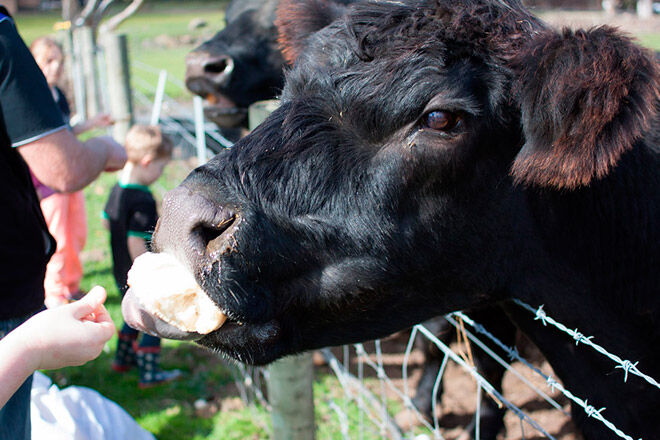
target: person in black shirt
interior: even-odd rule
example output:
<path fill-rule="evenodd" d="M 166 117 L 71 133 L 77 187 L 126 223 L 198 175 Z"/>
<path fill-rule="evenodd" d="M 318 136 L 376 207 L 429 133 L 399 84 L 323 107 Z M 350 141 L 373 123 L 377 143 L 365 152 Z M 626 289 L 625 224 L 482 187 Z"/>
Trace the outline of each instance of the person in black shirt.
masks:
<path fill-rule="evenodd" d="M 160 177 L 165 166 L 171 158 L 172 145 L 168 138 L 163 136 L 158 126 L 135 125 L 127 133 L 125 145 L 128 157 L 128 161 L 122 172 L 118 183 L 113 187 L 103 213 L 106 225 L 110 230 L 111 245 L 113 258 L 113 273 L 118 287 L 123 297 L 127 290 L 127 275 L 136 257 L 150 250 L 150 240 L 158 219 L 156 203 L 148 187 Z M 125 324 L 118 335 L 118 345 L 112 368 L 118 372 L 126 372 L 137 364 L 139 372 L 139 388 L 149 387 L 176 379 L 182 374 L 178 370 L 166 371 L 159 368 L 160 339 L 145 333 L 137 344 L 138 331 Z"/>
<path fill-rule="evenodd" d="M 18 33 L 12 19 L 4 8 L 0 7 L 0 339 L 42 308 L 44 303 L 44 275 L 47 262 L 55 248 L 55 242 L 48 232 L 31 178 L 30 169 L 41 182 L 58 191 L 74 191 L 86 186 L 104 170 L 116 170 L 122 167 L 127 157 L 123 148 L 110 138 L 96 138 L 82 145 L 64 122 L 42 74 Z M 0 411 L 0 439 L 30 439 L 29 406 L 31 375 Z"/>

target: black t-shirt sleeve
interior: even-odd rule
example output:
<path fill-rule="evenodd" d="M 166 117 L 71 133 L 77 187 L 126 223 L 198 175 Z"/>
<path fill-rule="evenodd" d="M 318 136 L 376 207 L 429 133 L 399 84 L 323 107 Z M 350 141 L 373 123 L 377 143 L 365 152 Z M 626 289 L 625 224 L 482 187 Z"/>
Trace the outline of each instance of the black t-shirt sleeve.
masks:
<path fill-rule="evenodd" d="M 65 123 L 69 123 L 71 112 L 67 99 L 63 92 L 59 87 L 54 87 L 57 95 L 56 103 L 62 114 L 64 119 Z"/>
<path fill-rule="evenodd" d="M 49 87 L 42 73 L 28 49 L 18 34 L 13 22 L 10 18 L 0 16 L 0 107 L 12 146 L 16 147 L 29 143 L 66 126 L 61 113 L 54 100 Z"/>
<path fill-rule="evenodd" d="M 132 211 L 128 219 L 127 235 L 140 237 L 146 240 L 150 240 L 157 223 L 158 217 L 155 203 L 139 203 Z"/>

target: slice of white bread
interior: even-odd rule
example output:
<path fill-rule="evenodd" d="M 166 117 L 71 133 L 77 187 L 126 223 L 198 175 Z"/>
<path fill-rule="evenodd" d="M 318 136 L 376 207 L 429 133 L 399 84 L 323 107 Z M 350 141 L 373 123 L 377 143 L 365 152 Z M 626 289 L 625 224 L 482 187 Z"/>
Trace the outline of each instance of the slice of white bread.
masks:
<path fill-rule="evenodd" d="M 192 274 L 172 255 L 165 253 L 145 253 L 136 258 L 128 274 L 128 279 L 127 283 L 140 303 L 151 313 L 166 322 L 186 332 L 195 332 L 201 334 L 207 334 L 219 328 L 226 321 L 226 316 L 206 294 L 197 283 Z"/>

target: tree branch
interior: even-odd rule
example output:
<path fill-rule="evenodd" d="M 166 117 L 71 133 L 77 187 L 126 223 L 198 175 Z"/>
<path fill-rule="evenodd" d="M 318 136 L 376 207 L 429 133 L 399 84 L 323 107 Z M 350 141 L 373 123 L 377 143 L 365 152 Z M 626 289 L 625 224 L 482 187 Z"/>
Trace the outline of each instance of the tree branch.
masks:
<path fill-rule="evenodd" d="M 114 31 L 120 24 L 134 14 L 141 7 L 145 0 L 133 0 L 124 10 L 110 18 L 108 21 L 100 26 L 100 32 L 103 33 Z"/>
<path fill-rule="evenodd" d="M 89 21 L 96 9 L 98 4 L 99 0 L 88 0 L 85 5 L 83 9 L 80 13 L 77 19 L 78 23 L 83 23 L 87 25 L 90 25 Z"/>

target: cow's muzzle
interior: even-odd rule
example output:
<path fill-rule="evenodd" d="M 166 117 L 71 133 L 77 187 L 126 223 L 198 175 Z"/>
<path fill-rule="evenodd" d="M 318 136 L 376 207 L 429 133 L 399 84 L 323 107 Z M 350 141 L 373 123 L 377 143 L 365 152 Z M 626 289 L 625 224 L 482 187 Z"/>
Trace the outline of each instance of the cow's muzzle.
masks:
<path fill-rule="evenodd" d="M 162 214 L 154 235 L 154 248 L 159 252 L 167 252 L 173 255 L 186 266 L 194 274 L 200 275 L 200 269 L 207 266 L 220 258 L 222 254 L 231 250 L 234 242 L 231 237 L 240 222 L 240 217 L 236 210 L 222 206 L 209 200 L 201 194 L 193 191 L 184 186 L 180 186 L 166 194 L 162 206 Z"/>

